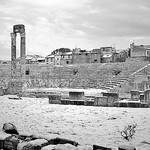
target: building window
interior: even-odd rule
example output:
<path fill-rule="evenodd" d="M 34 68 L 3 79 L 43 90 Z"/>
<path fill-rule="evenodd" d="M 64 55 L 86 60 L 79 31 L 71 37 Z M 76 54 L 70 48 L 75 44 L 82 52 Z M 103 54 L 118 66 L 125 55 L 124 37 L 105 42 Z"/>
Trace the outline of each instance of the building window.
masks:
<path fill-rule="evenodd" d="M 29 71 L 30 72 L 28 68 L 25 73 L 27 75 L 29 75 Z"/>
<path fill-rule="evenodd" d="M 69 61 L 66 61 L 66 64 L 69 64 Z"/>
<path fill-rule="evenodd" d="M 146 56 L 150 56 L 150 51 L 148 49 L 146 52 Z"/>

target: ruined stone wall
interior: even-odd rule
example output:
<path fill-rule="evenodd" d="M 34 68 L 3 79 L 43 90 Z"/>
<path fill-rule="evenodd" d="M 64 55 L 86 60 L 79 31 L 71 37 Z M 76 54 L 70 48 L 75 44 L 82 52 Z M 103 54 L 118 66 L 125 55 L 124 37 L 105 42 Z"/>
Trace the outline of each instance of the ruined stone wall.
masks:
<path fill-rule="evenodd" d="M 139 57 L 147 55 L 146 54 L 146 49 L 142 46 L 133 46 L 131 50 L 131 57 Z"/>
<path fill-rule="evenodd" d="M 0 88 L 3 89 L 7 89 L 9 80 L 10 80 L 11 72 L 11 67 L 9 63 L 9 65 L 7 64 L 1 64 L 0 67 Z"/>
<path fill-rule="evenodd" d="M 90 53 L 73 53 L 73 59 L 72 57 L 73 64 L 81 64 L 90 63 L 91 59 Z"/>
<path fill-rule="evenodd" d="M 129 79 L 130 74 L 147 64 L 147 62 L 140 62 L 142 63 L 136 62 L 130 62 L 128 63 L 124 62 L 122 63 L 112 63 L 104 64 L 100 63 L 92 64 L 87 64 L 59 66 L 51 66 L 48 64 L 41 64 L 43 65 L 35 64 L 29 64 L 22 67 L 24 72 L 22 75 L 20 79 L 18 76 L 18 80 L 22 80 L 27 83 L 26 84 L 27 88 L 49 88 L 53 87 L 70 88 L 92 88 L 107 89 L 112 88 L 116 85 L 120 85 L 118 90 L 120 91 L 120 90 L 124 89 L 124 91 L 129 89 L 129 87 L 132 87 L 129 82 L 126 82 L 126 86 L 123 86 L 125 81 Z M 11 69 L 10 65 L 0 65 L 1 71 L 0 86 L 6 88 L 10 79 L 11 73 Z M 117 69 L 121 69 L 121 71 L 118 75 L 114 75 L 114 70 L 116 70 Z"/>

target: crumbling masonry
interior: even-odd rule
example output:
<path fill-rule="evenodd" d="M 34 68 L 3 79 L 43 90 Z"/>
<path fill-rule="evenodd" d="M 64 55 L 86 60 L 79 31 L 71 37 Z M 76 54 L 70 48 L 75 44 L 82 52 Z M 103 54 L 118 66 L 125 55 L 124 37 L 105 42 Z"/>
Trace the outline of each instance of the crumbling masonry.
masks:
<path fill-rule="evenodd" d="M 20 33 L 20 63 L 21 65 L 25 64 L 26 49 L 25 34 L 25 26 L 22 24 L 18 24 L 20 25 L 14 25 L 13 28 L 13 33 L 11 33 L 11 77 L 14 78 L 16 77 L 16 71 L 17 73 L 16 68 L 17 68 L 16 63 L 17 65 L 16 56 L 16 39 L 17 33 Z"/>
<path fill-rule="evenodd" d="M 18 24 L 20 25 L 14 25 L 13 28 L 13 33 L 11 33 L 11 78 L 8 83 L 8 88 L 7 92 L 10 94 L 17 94 L 22 93 L 22 89 L 24 84 L 24 81 L 22 77 L 23 77 L 24 73 L 24 69 L 23 69 L 26 59 L 26 50 L 25 33 L 25 26 L 22 24 Z M 20 33 L 20 60 L 21 61 L 17 62 L 16 53 L 16 39 L 17 33 Z M 19 66 L 19 68 L 17 67 Z M 19 62 L 19 65 L 18 64 Z"/>

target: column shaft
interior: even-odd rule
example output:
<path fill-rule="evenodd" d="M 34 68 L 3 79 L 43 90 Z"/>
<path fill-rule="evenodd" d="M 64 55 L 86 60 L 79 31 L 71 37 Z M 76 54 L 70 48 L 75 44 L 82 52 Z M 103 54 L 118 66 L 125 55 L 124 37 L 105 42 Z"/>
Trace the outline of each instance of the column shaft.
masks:
<path fill-rule="evenodd" d="M 11 33 L 11 76 L 14 78 L 16 74 L 16 34 L 15 33 Z"/>
<path fill-rule="evenodd" d="M 20 45 L 20 58 L 21 64 L 25 64 L 26 62 L 26 50 L 25 43 L 26 45 L 25 37 L 25 33 L 21 33 L 20 36 L 21 37 L 20 42 L 21 42 Z"/>

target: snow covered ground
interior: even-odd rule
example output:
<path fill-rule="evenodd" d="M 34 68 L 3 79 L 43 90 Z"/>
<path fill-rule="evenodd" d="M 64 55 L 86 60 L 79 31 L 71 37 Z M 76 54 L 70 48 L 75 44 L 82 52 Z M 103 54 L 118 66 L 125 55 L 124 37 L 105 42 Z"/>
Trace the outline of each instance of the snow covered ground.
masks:
<path fill-rule="evenodd" d="M 125 108 L 105 107 L 83 106 L 65 105 L 49 104 L 47 98 L 40 99 L 34 98 L 28 98 L 26 97 L 21 100 L 17 100 L 7 99 L 13 96 L 8 95 L 6 96 L 0 96 L 0 129 L 5 122 L 10 122 L 14 123 L 17 127 L 20 133 L 26 133 L 40 135 L 48 135 L 50 134 L 59 137 L 63 137 L 74 140 L 79 143 L 85 145 L 91 145 L 95 144 L 103 146 L 114 147 L 121 145 L 132 145 L 138 149 L 136 150 L 150 150 L 150 108 Z M 119 131 L 122 131 L 126 125 L 134 123 L 138 124 L 137 125 L 135 134 L 130 141 L 126 141 L 121 135 Z"/>

